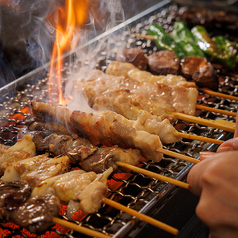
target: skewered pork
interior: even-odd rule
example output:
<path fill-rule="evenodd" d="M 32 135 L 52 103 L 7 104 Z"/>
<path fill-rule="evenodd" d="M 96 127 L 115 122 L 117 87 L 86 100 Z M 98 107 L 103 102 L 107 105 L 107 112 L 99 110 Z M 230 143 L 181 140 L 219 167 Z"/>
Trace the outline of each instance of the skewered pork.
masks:
<path fill-rule="evenodd" d="M 148 57 L 148 66 L 151 73 L 155 75 L 161 75 L 174 74 L 178 74 L 180 65 L 180 60 L 176 55 L 174 51 L 165 50 L 161 50 L 152 54 Z"/>
<path fill-rule="evenodd" d="M 117 121 L 114 121 L 111 123 L 103 117 L 78 111 L 74 111 L 71 116 L 71 120 L 72 124 L 79 134 L 83 134 L 93 143 L 99 144 L 100 143 L 110 146 L 113 145 L 117 145 L 123 148 L 135 148 L 140 150 L 142 154 L 145 158 L 159 162 L 162 158 L 162 154 L 156 151 L 156 149 L 162 146 L 160 139 L 157 135 L 153 135 L 147 132 L 143 131 L 136 131 L 135 128 L 123 124 Z"/>
<path fill-rule="evenodd" d="M 125 125 L 127 125 L 133 127 L 137 130 L 141 130 L 146 131 L 152 134 L 158 135 L 160 138 L 162 143 L 172 143 L 176 142 L 181 141 L 181 137 L 176 135 L 176 130 L 170 123 L 168 119 L 161 120 L 161 118 L 148 112 L 148 111 L 141 110 L 134 108 L 131 109 L 139 116 L 136 120 L 129 120 L 125 117 L 113 111 L 104 111 L 96 113 L 94 114 L 102 116 L 107 119 L 111 124 L 115 119 Z"/>
<path fill-rule="evenodd" d="M 186 57 L 181 60 L 181 74 L 189 80 L 193 80 L 199 87 L 206 87 L 217 91 L 219 83 L 218 78 L 213 67 L 210 62 L 207 61 L 206 58 L 196 57 Z"/>
<path fill-rule="evenodd" d="M 132 64 L 136 67 L 142 70 L 146 70 L 147 66 L 147 62 L 148 62 L 147 58 L 144 56 L 144 52 L 141 49 L 137 48 L 124 48 L 120 50 L 118 50 L 117 55 L 117 60 L 123 62 L 127 62 Z"/>

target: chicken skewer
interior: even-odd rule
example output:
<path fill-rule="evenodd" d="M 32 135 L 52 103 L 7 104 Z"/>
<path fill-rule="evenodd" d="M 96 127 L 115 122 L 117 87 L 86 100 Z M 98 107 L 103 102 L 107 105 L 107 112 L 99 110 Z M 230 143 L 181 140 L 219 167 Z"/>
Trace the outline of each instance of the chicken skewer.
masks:
<path fill-rule="evenodd" d="M 168 76 L 160 75 L 161 76 L 154 75 L 149 72 L 143 71 L 135 67 L 133 64 L 129 63 L 120 62 L 116 61 L 111 61 L 113 62 L 110 62 L 107 68 L 106 73 L 114 76 L 126 76 L 139 81 L 143 82 L 160 83 L 170 85 L 172 84 L 177 85 L 181 85 L 187 87 L 196 87 L 194 83 L 192 82 L 187 82 L 182 76 L 174 75 L 166 75 Z M 219 109 L 212 108 L 201 105 L 196 105 L 196 108 L 202 110 L 214 112 L 226 115 L 235 117 L 236 113 L 223 110 Z M 223 97 L 226 98 L 235 100 L 235 96 L 226 95 L 228 97 Z M 214 97 L 215 96 L 222 96 L 222 94 L 220 93 L 213 92 Z M 213 91 L 207 89 L 203 89 L 204 93 Z M 237 97 L 236 100 L 238 100 Z"/>
<path fill-rule="evenodd" d="M 48 178 L 40 182 L 31 184 L 32 190 L 32 197 L 42 196 L 46 196 L 49 190 L 51 194 L 52 192 L 59 197 L 61 201 L 65 202 L 69 202 L 68 209 L 68 216 L 71 217 L 72 213 L 81 208 L 86 213 L 91 213 L 96 212 L 99 208 L 101 203 L 105 200 L 106 204 L 110 202 L 110 200 L 104 198 L 107 191 L 106 182 L 107 184 L 107 178 L 110 174 L 112 172 L 112 168 L 111 168 L 102 174 L 97 175 L 91 171 L 87 173 L 81 170 L 72 171 L 61 175 L 47 177 L 43 176 L 44 178 Z M 41 167 L 40 162 L 45 159 L 40 155 L 39 161 L 34 158 L 27 159 L 20 161 L 14 163 L 7 166 L 4 176 L 2 177 L 3 181 L 11 181 L 12 178 L 16 180 L 21 178 L 17 176 L 12 176 L 19 172 L 22 180 L 26 179 L 26 176 L 23 176 L 26 170 L 29 174 L 30 169 L 32 169 L 33 175 L 38 168 L 35 167 Z M 175 232 L 178 233 L 178 230 L 165 224 L 150 218 L 144 215 L 140 215 L 139 218 L 150 223 L 168 231 L 174 234 Z M 136 215 L 137 213 L 131 209 L 120 205 L 123 210 L 128 212 L 129 214 Z M 112 205 L 118 207 L 117 203 L 113 202 Z M 25 171 L 20 169 L 25 167 Z M 57 218 L 52 220 L 58 221 Z M 32 162 L 28 163 L 30 159 Z M 77 203 L 78 198 L 80 202 Z M 34 178 L 31 176 L 32 180 Z M 75 202 L 74 199 L 77 199 Z"/>

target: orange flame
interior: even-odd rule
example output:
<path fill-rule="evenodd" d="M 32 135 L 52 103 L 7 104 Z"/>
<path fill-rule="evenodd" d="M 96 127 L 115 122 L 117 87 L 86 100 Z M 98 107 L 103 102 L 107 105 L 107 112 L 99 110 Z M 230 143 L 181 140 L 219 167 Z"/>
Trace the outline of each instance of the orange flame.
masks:
<path fill-rule="evenodd" d="M 55 85 L 58 85 L 58 96 L 59 104 L 63 105 L 66 103 L 63 95 L 62 88 L 62 72 L 63 58 L 64 54 L 69 52 L 73 50 L 72 45 L 73 36 L 79 31 L 86 20 L 88 15 L 88 11 L 89 1 L 87 0 L 66 0 L 65 7 L 60 7 L 56 14 L 58 21 L 56 27 L 56 36 L 54 45 L 52 53 L 52 57 L 50 66 L 49 85 L 49 96 L 52 100 L 52 95 Z M 54 76 L 56 73 L 56 77 Z"/>

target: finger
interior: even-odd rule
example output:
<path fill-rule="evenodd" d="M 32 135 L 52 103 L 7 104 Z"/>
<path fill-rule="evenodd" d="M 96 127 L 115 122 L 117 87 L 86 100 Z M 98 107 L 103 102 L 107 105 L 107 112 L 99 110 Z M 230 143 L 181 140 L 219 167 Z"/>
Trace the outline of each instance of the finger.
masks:
<path fill-rule="evenodd" d="M 238 113 L 237 111 L 236 118 L 236 124 L 235 129 L 234 138 L 237 137 L 238 137 Z"/>
<path fill-rule="evenodd" d="M 201 153 L 200 151 L 200 161 L 202 161 L 206 159 L 215 154 L 215 152 L 206 151 L 202 151 Z"/>
<path fill-rule="evenodd" d="M 219 147 L 217 151 L 218 152 L 220 153 L 221 152 L 231 151 L 238 150 L 238 137 L 235 137 L 235 138 L 228 140 L 221 145 Z"/>

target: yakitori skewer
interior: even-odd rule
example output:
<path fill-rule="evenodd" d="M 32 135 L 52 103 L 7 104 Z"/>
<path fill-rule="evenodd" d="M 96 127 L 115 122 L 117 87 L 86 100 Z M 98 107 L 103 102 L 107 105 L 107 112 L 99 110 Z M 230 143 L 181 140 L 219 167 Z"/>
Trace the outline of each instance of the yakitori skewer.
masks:
<path fill-rule="evenodd" d="M 221 145 L 221 144 L 225 142 L 222 140 L 218 140 L 211 138 L 209 138 L 201 136 L 194 135 L 180 132 L 175 133 L 179 136 L 181 136 L 183 138 L 187 139 L 196 140 L 209 143 Z"/>
<path fill-rule="evenodd" d="M 116 202 L 107 198 L 105 198 L 104 197 L 103 202 L 119 210 L 123 211 L 144 221 L 155 226 L 168 232 L 174 235 L 176 235 L 180 232 L 177 229 L 170 226 L 164 223 L 152 218 L 127 207 L 124 206 L 119 203 Z"/>
<path fill-rule="evenodd" d="M 234 133 L 235 129 L 235 123 L 233 122 L 222 120 L 209 120 L 185 114 L 181 113 L 173 112 L 170 114 L 172 114 L 178 119 L 182 120 L 199 124 L 219 129 L 230 132 Z"/>
<path fill-rule="evenodd" d="M 189 188 L 189 184 L 172 178 L 166 176 L 160 175 L 162 174 L 155 173 L 139 167 L 135 166 L 122 162 L 118 162 L 118 165 L 122 167 L 127 168 L 135 172 L 137 172 L 157 179 L 163 181 L 176 185 L 183 188 L 187 189 Z"/>
<path fill-rule="evenodd" d="M 212 96 L 223 98 L 232 100 L 237 101 L 238 101 L 238 97 L 230 95 L 224 94 L 219 92 L 215 92 L 211 90 L 207 89 L 199 89 L 202 91 L 207 94 L 211 95 Z"/>
<path fill-rule="evenodd" d="M 206 111 L 213 112 L 221 114 L 230 116 L 235 117 L 236 117 L 236 113 L 234 112 L 232 112 L 228 111 L 215 108 L 209 107 L 202 105 L 196 105 L 196 109 L 202 110 Z"/>
<path fill-rule="evenodd" d="M 58 224 L 71 229 L 73 230 L 89 236 L 93 237 L 104 238 L 108 238 L 112 236 L 106 235 L 97 231 L 92 230 L 88 228 L 80 226 L 76 224 L 59 218 L 55 217 L 53 217 L 53 221 Z"/>
<path fill-rule="evenodd" d="M 193 158 L 185 155 L 181 154 L 168 150 L 161 148 L 157 148 L 157 150 L 156 151 L 170 156 L 186 161 L 193 163 L 199 163 L 199 160 Z"/>

